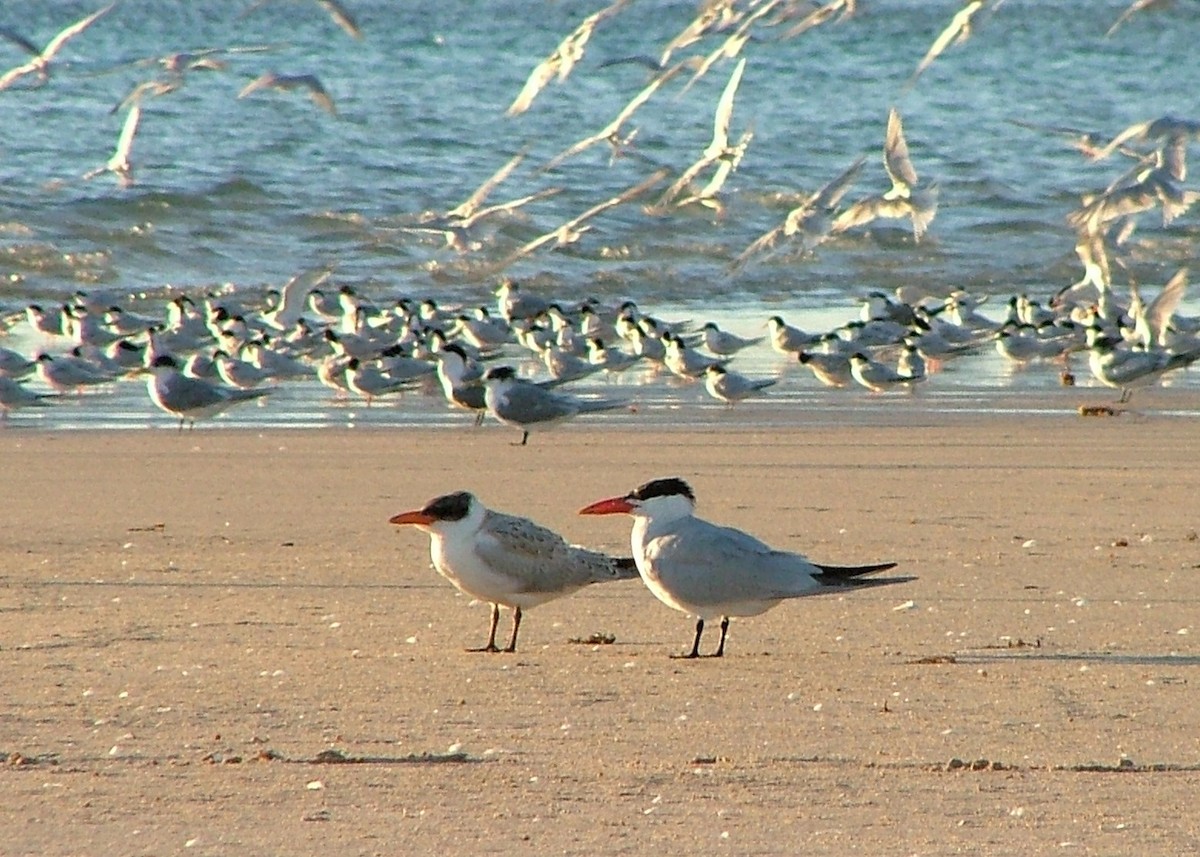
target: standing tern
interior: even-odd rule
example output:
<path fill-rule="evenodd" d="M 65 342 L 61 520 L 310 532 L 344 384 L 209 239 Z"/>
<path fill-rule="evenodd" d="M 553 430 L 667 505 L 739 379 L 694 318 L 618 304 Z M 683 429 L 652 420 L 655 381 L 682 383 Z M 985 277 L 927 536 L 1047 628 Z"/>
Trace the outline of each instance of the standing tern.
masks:
<path fill-rule="evenodd" d="M 1121 349 L 1117 340 L 1107 336 L 1099 336 L 1092 343 L 1089 354 L 1089 368 L 1095 378 L 1105 385 L 1122 391 L 1119 403 L 1128 402 L 1135 387 L 1154 385 L 1165 372 L 1188 366 L 1200 358 L 1200 349 L 1190 352 L 1175 354 L 1159 348 L 1148 350 Z"/>
<path fill-rule="evenodd" d="M 719 357 L 733 357 L 739 350 L 762 343 L 764 336 L 745 338 L 731 332 L 721 330 L 716 322 L 708 321 L 702 328 L 703 341 L 706 348 L 713 354 Z"/>
<path fill-rule="evenodd" d="M 776 550 L 743 531 L 713 524 L 694 516 L 695 495 L 686 482 L 678 478 L 654 479 L 626 495 L 598 501 L 579 511 L 583 515 L 630 514 L 634 519 L 631 538 L 633 557 L 643 581 L 655 596 L 670 607 L 698 618 L 692 650 L 681 657 L 698 658 L 705 619 L 721 618 L 721 638 L 713 657 L 723 656 L 730 616 L 757 616 L 787 599 L 909 581 L 911 577 L 862 580 L 862 576 L 896 567 L 894 562 L 847 567 L 817 565 L 800 554 Z"/>
<path fill-rule="evenodd" d="M 585 399 L 548 389 L 533 382 L 518 378 L 511 366 L 500 366 L 490 369 L 484 376 L 486 405 L 488 412 L 500 422 L 520 429 L 523 434 L 519 445 L 526 446 L 531 428 L 553 427 L 578 415 L 618 409 L 627 406 L 625 401 L 602 399 Z"/>
<path fill-rule="evenodd" d="M 489 637 L 486 646 L 468 651 L 515 653 L 522 612 L 595 583 L 636 578 L 638 571 L 632 558 L 621 559 L 567 543 L 560 535 L 527 519 L 487 509 L 473 494 L 462 491 L 434 498 L 421 509 L 398 514 L 390 519 L 391 524 L 416 526 L 430 535 L 430 554 L 435 569 L 465 595 L 492 603 Z M 512 632 L 507 647 L 501 651 L 495 643 L 501 605 L 513 610 Z"/>
<path fill-rule="evenodd" d="M 167 354 L 156 358 L 151 367 L 152 374 L 147 381 L 147 387 L 150 398 L 160 409 L 179 418 L 179 431 L 182 431 L 185 420 L 189 422 L 189 428 L 194 427 L 195 420 L 216 415 L 237 404 L 259 398 L 271 392 L 271 388 L 264 388 L 244 390 L 232 387 L 225 387 L 197 378 L 190 377 L 180 372 L 177 361 Z"/>
<path fill-rule="evenodd" d="M 705 371 L 705 387 L 710 396 L 724 402 L 731 407 L 737 402 L 746 398 L 777 383 L 777 379 L 751 379 L 735 372 L 731 372 L 719 364 L 709 364 Z"/>
<path fill-rule="evenodd" d="M 0 422 L 7 423 L 9 412 L 25 407 L 48 405 L 55 397 L 49 394 L 37 393 L 26 388 L 17 380 L 6 375 L 0 374 Z"/>

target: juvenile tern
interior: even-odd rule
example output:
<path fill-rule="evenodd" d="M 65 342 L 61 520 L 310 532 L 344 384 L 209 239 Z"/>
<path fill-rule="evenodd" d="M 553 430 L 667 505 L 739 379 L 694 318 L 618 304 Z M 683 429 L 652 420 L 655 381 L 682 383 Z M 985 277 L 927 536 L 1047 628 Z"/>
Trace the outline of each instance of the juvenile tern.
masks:
<path fill-rule="evenodd" d="M 830 353 L 824 353 L 816 351 L 808 351 L 803 349 L 797 352 L 798 362 L 811 370 L 818 381 L 827 387 L 843 388 L 849 385 L 853 380 L 848 356 L 840 352 Z"/>
<path fill-rule="evenodd" d="M 678 477 L 652 480 L 626 495 L 598 501 L 579 511 L 582 515 L 630 514 L 634 519 L 631 537 L 633 559 L 644 582 L 654 595 L 670 607 L 698 618 L 692 649 L 683 658 L 697 658 L 705 620 L 721 618 L 721 639 L 713 657 L 723 656 L 730 616 L 757 616 L 787 599 L 909 581 L 912 577 L 863 580 L 862 576 L 896 567 L 892 562 L 850 567 L 817 565 L 798 554 L 776 550 L 743 531 L 710 523 L 694 516 L 695 496 L 688 484 Z"/>
<path fill-rule="evenodd" d="M 84 387 L 104 384 L 113 380 L 113 375 L 102 370 L 94 364 L 82 359 L 70 356 L 54 357 L 46 353 L 39 353 L 34 360 L 38 363 L 36 371 L 39 378 L 56 392 L 61 393 L 69 391 L 80 392 Z"/>
<path fill-rule="evenodd" d="M 771 346 L 777 353 L 789 356 L 802 350 L 816 341 L 816 337 L 786 323 L 781 316 L 776 315 L 769 318 L 767 324 L 770 334 Z"/>
<path fill-rule="evenodd" d="M 48 82 L 50 63 L 67 42 L 84 31 L 116 6 L 114 1 L 108 5 L 61 30 L 41 49 L 27 39 L 8 29 L 0 28 L 0 35 L 32 54 L 32 59 L 0 75 L 0 91 L 8 88 L 16 81 L 28 74 L 37 73 L 42 83 Z"/>
<path fill-rule="evenodd" d="M 0 347 L 0 376 L 18 380 L 32 374 L 36 368 L 36 362 L 28 359 L 23 355 L 11 349 Z"/>
<path fill-rule="evenodd" d="M 246 390 L 214 384 L 199 378 L 190 377 L 180 372 L 178 362 L 170 355 L 162 355 L 155 359 L 150 369 L 152 374 L 147 378 L 147 389 L 152 402 L 162 410 L 179 418 L 179 431 L 182 431 L 185 420 L 193 427 L 196 420 L 214 416 L 237 404 L 257 399 L 273 391 L 270 387 Z"/>
<path fill-rule="evenodd" d="M 515 371 L 509 365 L 491 368 L 484 376 L 486 405 L 489 413 L 502 423 L 522 430 L 521 446 L 526 445 L 531 429 L 549 428 L 579 415 L 618 409 L 626 406 L 627 402 L 607 399 L 586 399 L 547 389 L 532 382 L 517 378 Z"/>
<path fill-rule="evenodd" d="M 415 526 L 430 535 L 430 554 L 435 569 L 465 595 L 492 603 L 491 618 L 487 645 L 470 651 L 515 653 L 522 612 L 595 583 L 636 578 L 638 571 L 632 559 L 621 559 L 567 543 L 560 535 L 527 519 L 487 509 L 472 493 L 462 491 L 435 498 L 420 509 L 392 516 L 390 524 Z M 503 651 L 495 645 L 500 606 L 511 608 L 513 615 L 511 638 Z"/>

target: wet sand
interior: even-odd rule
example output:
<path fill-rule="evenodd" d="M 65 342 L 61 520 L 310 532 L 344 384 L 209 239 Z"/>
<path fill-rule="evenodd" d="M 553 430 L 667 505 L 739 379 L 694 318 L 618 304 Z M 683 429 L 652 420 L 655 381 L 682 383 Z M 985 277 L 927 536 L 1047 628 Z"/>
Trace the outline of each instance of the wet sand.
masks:
<path fill-rule="evenodd" d="M 1170 855 L 1200 851 L 1200 706 L 1199 427 L 1194 419 L 1142 413 L 1087 419 L 1071 413 L 980 418 L 912 413 L 890 424 L 744 429 L 736 418 L 701 431 L 574 424 L 515 449 L 508 429 L 412 430 L 45 432 L 0 429 L 0 641 L 5 667 L 0 854 L 158 854 L 647 854 L 1113 854 Z M 689 479 L 705 515 L 826 563 L 895 560 L 914 583 L 793 602 L 733 625 L 725 659 L 671 660 L 690 645 L 693 621 L 657 602 L 638 580 L 599 586 L 528 612 L 515 656 L 465 653 L 486 637 L 488 608 L 458 594 L 430 569 L 427 537 L 386 519 L 451 489 L 472 489 L 492 507 L 530 516 L 582 544 L 627 552 L 629 519 L 576 517 L 578 507 L 667 474 Z"/>

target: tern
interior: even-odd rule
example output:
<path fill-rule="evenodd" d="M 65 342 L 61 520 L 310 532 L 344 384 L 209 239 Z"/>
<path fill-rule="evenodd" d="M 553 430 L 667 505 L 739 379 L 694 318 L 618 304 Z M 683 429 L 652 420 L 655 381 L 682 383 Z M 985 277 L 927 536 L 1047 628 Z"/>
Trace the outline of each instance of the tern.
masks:
<path fill-rule="evenodd" d="M 985 0 L 969 0 L 953 17 L 950 23 L 937 37 L 919 63 L 907 83 L 907 87 L 911 88 L 920 76 L 941 54 L 950 44 L 962 44 L 972 35 L 971 20 L 985 5 Z"/>
<path fill-rule="evenodd" d="M 490 369 L 484 376 L 486 405 L 488 412 L 500 422 L 520 429 L 523 434 L 519 445 L 526 446 L 531 428 L 551 427 L 581 414 L 618 409 L 627 405 L 624 401 L 601 399 L 585 399 L 549 389 L 529 381 L 518 378 L 511 366 L 500 366 Z"/>
<path fill-rule="evenodd" d="M 609 6 L 588 16 L 558 44 L 554 51 L 532 70 L 522 89 L 507 110 L 505 115 L 514 116 L 527 111 L 539 93 L 556 77 L 560 84 L 567 78 L 574 67 L 583 57 L 586 46 L 598 24 L 620 11 L 630 0 L 617 0 Z"/>
<path fill-rule="evenodd" d="M 757 616 L 787 599 L 909 581 L 911 577 L 862 580 L 862 576 L 896 567 L 892 562 L 849 567 L 819 565 L 798 554 L 774 549 L 743 531 L 711 523 L 694 516 L 696 497 L 687 483 L 677 477 L 652 480 L 626 495 L 598 501 L 579 511 L 584 515 L 629 514 L 634 518 L 631 540 L 634 561 L 645 584 L 662 603 L 698 618 L 692 650 L 681 657 L 697 659 L 705 621 L 721 618 L 721 638 L 713 657 L 723 657 L 730 616 Z"/>
<path fill-rule="evenodd" d="M 48 81 L 50 63 L 67 42 L 84 31 L 116 6 L 114 2 L 63 29 L 41 49 L 27 39 L 9 30 L 0 28 L 0 35 L 21 47 L 33 55 L 32 59 L 0 75 L 0 91 L 6 89 L 19 79 L 31 73 L 37 73 L 42 83 Z"/>
<path fill-rule="evenodd" d="M 28 359 L 20 353 L 0 346 L 0 377 L 6 377 L 16 380 L 26 377 L 36 369 L 36 362 Z"/>
<path fill-rule="evenodd" d="M 855 16 L 856 8 L 856 0 L 829 0 L 831 1 L 817 8 L 791 27 L 780 37 L 780 42 L 797 36 L 832 19 L 837 14 L 836 24 Z"/>
<path fill-rule="evenodd" d="M 664 168 L 654 172 L 650 176 L 616 195 L 596 204 L 552 230 L 528 242 L 510 254 L 498 264 L 497 269 L 502 270 L 521 258 L 532 253 L 547 244 L 552 244 L 556 249 L 576 242 L 592 227 L 584 222 L 610 209 L 621 205 L 643 195 L 661 182 L 669 172 Z"/>
<path fill-rule="evenodd" d="M 312 101 L 318 106 L 333 116 L 338 115 L 334 101 L 318 78 L 312 74 L 285 75 L 274 72 L 266 72 L 243 87 L 237 97 L 242 99 L 259 90 L 270 88 L 282 91 L 301 89 L 307 90 Z"/>
<path fill-rule="evenodd" d="M 716 322 L 709 321 L 702 328 L 703 341 L 706 348 L 713 354 L 719 357 L 731 357 L 741 350 L 761 343 L 765 337 L 743 338 L 731 332 L 721 330 Z"/>
<path fill-rule="evenodd" d="M 816 338 L 800 329 L 786 324 L 781 316 L 776 315 L 769 318 L 767 324 L 770 334 L 772 348 L 777 352 L 786 356 L 799 352 L 815 342 Z"/>
<path fill-rule="evenodd" d="M 364 37 L 354 17 L 347 8 L 336 0 L 316 0 L 317 4 L 321 6 L 329 15 L 332 21 L 350 36 L 358 41 Z M 271 1 L 272 0 L 257 0 L 238 16 L 239 20 Z"/>
<path fill-rule="evenodd" d="M 140 103 L 134 102 L 129 108 L 113 153 L 105 164 L 84 174 L 82 179 L 90 180 L 105 172 L 114 172 L 123 187 L 133 184 L 131 155 L 133 141 L 140 123 L 142 109 Z"/>
<path fill-rule="evenodd" d="M 819 382 L 828 387 L 841 388 L 848 386 L 853 380 L 848 356 L 840 352 L 831 353 L 815 352 L 800 350 L 797 354 L 799 364 L 809 368 Z"/>
<path fill-rule="evenodd" d="M 421 509 L 402 513 L 390 518 L 391 524 L 416 526 L 430 535 L 430 554 L 435 569 L 465 595 L 492 603 L 489 637 L 486 646 L 468 651 L 515 653 L 522 612 L 595 583 L 636 578 L 639 573 L 632 558 L 618 558 L 567 543 L 560 535 L 527 519 L 487 509 L 472 493 L 461 491 L 434 498 Z M 513 611 L 512 633 L 507 646 L 501 651 L 495 643 L 501 605 Z"/>
<path fill-rule="evenodd" d="M 1089 368 L 1095 378 L 1105 385 L 1122 391 L 1119 403 L 1129 402 L 1134 387 L 1153 385 L 1166 372 L 1187 366 L 1200 358 L 1200 350 L 1176 354 L 1157 348 L 1150 350 L 1130 350 L 1119 348 L 1119 341 L 1107 336 L 1099 336 L 1092 343 L 1089 355 Z"/>
<path fill-rule="evenodd" d="M 1163 0 L 1133 0 L 1133 2 L 1126 8 L 1105 33 L 1105 38 L 1109 38 L 1113 36 L 1117 30 L 1121 28 L 1131 17 L 1139 12 L 1161 5 L 1165 5 Z"/>
<path fill-rule="evenodd" d="M 113 380 L 113 375 L 104 371 L 89 361 L 72 356 L 53 357 L 45 353 L 40 353 L 35 357 L 37 375 L 47 385 L 60 394 L 70 390 L 80 393 L 83 387 L 104 384 Z"/>
<path fill-rule="evenodd" d="M 885 136 L 884 165 L 893 186 L 881 195 L 868 197 L 853 204 L 834 220 L 832 230 L 835 234 L 880 218 L 911 218 L 914 239 L 919 242 L 937 213 L 938 198 L 937 185 L 919 183 L 918 176 L 912 164 L 898 111 L 893 107 L 889 112 Z"/>
<path fill-rule="evenodd" d="M 861 155 L 843 172 L 810 195 L 788 213 L 783 222 L 758 238 L 744 249 L 729 267 L 731 271 L 738 270 L 758 254 L 774 250 L 786 238 L 790 238 L 798 234 L 802 236 L 804 252 L 810 252 L 827 238 L 833 225 L 832 214 L 855 181 L 866 159 Z"/>
<path fill-rule="evenodd" d="M 714 398 L 724 402 L 731 407 L 737 402 L 746 398 L 777 383 L 777 379 L 751 379 L 735 372 L 731 372 L 719 364 L 710 364 L 705 371 L 705 384 L 707 392 Z"/>
<path fill-rule="evenodd" d="M 714 116 L 713 137 L 699 159 L 686 169 L 650 209 L 655 212 L 665 211 L 671 206 L 681 207 L 692 202 L 699 202 L 710 207 L 718 207 L 715 197 L 728 177 L 739 165 L 753 136 L 753 131 L 745 131 L 736 144 L 730 144 L 729 133 L 735 96 L 745 70 L 746 59 L 742 58 L 735 67 L 720 97 Z M 690 184 L 702 171 L 716 163 L 716 168 L 708 183 L 696 193 L 680 199 Z"/>
<path fill-rule="evenodd" d="M 850 356 L 850 367 L 852 378 L 862 386 L 874 392 L 882 392 L 897 387 L 906 387 L 911 391 L 911 385 L 924 379 L 924 375 L 907 375 L 869 358 L 861 352 L 856 352 Z"/>
<path fill-rule="evenodd" d="M 225 387 L 197 378 L 190 377 L 180 372 L 178 362 L 168 354 L 156 358 L 151 367 L 152 374 L 147 380 L 147 389 L 152 402 L 162 410 L 179 418 L 179 432 L 187 420 L 192 429 L 196 420 L 216 415 L 237 404 L 259 398 L 271 392 L 270 388 L 244 390 L 232 387 Z"/>
<path fill-rule="evenodd" d="M 55 397 L 49 394 L 37 393 L 27 389 L 17 380 L 6 375 L 0 374 L 0 422 L 6 423 L 10 412 L 25 407 L 33 407 L 49 405 Z"/>

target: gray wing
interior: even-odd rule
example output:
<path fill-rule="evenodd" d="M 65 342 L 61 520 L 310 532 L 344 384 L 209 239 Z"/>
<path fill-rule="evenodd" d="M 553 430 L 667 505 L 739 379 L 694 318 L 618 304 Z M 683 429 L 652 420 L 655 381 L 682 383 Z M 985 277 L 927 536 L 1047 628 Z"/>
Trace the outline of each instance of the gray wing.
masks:
<path fill-rule="evenodd" d="M 499 417 L 522 423 L 531 423 L 551 421 L 573 416 L 579 412 L 579 402 L 572 397 L 548 391 L 536 385 L 525 383 L 515 383 L 510 386 L 506 396 L 497 401 L 496 413 Z"/>
<path fill-rule="evenodd" d="M 630 576 L 621 571 L 616 560 L 603 554 L 570 545 L 556 533 L 525 518 L 489 511 L 482 529 L 492 538 L 479 540 L 476 550 L 491 568 L 513 580 L 518 585 L 517 592 L 534 593 L 564 592 L 593 583 Z"/>
<path fill-rule="evenodd" d="M 802 555 L 776 550 L 748 534 L 736 529 L 717 526 L 699 519 L 692 519 L 683 530 L 651 540 L 646 549 L 646 558 L 652 568 L 670 566 L 676 575 L 682 572 L 688 576 L 688 600 L 694 603 L 766 600 L 793 597 L 815 591 L 820 588 L 815 579 L 820 570 Z"/>
<path fill-rule="evenodd" d="M 162 398 L 173 410 L 189 411 L 212 407 L 224 402 L 230 397 L 227 392 L 202 380 L 182 375 L 173 375 L 167 379 L 162 388 Z"/>

